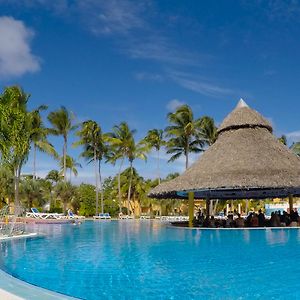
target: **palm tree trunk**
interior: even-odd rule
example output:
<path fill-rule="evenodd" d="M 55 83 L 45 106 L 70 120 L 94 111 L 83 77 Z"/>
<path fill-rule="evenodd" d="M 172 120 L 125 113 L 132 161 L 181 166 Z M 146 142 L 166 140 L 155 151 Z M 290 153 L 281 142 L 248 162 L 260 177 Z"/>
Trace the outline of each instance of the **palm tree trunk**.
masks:
<path fill-rule="evenodd" d="M 158 178 L 158 184 L 160 184 L 160 150 L 157 150 L 157 164 Z"/>
<path fill-rule="evenodd" d="M 98 181 L 98 175 L 97 164 L 96 149 L 94 146 L 94 162 L 95 174 L 96 190 L 96 215 L 98 215 L 98 212 L 99 198 Z"/>
<path fill-rule="evenodd" d="M 130 164 L 130 175 L 129 184 L 128 191 L 127 204 L 128 214 L 131 215 L 130 206 L 131 189 L 132 184 L 133 170 L 133 166 L 131 161 Z"/>
<path fill-rule="evenodd" d="M 67 181 L 66 174 L 66 164 L 67 148 L 67 138 L 68 137 L 64 136 L 64 140 L 63 153 L 63 161 L 64 159 L 63 165 L 64 181 L 65 182 Z"/>
<path fill-rule="evenodd" d="M 186 166 L 185 164 L 186 169 L 188 169 L 189 163 L 189 144 L 187 144 L 186 147 L 185 151 L 186 161 Z"/>
<path fill-rule="evenodd" d="M 19 190 L 20 174 L 20 169 L 22 169 L 18 166 L 15 170 L 15 198 L 14 205 L 15 203 L 15 210 L 17 206 L 19 206 L 20 202 L 19 204 Z"/>
<path fill-rule="evenodd" d="M 189 161 L 189 156 L 187 151 L 186 155 L 186 159 L 185 168 L 188 169 Z"/>
<path fill-rule="evenodd" d="M 35 148 L 37 148 L 35 144 L 34 143 L 34 147 L 33 151 L 34 149 L 33 156 L 33 178 L 35 181 L 36 177 L 36 155 L 37 149 Z"/>
<path fill-rule="evenodd" d="M 119 211 L 121 214 L 122 210 L 122 203 L 121 188 L 120 175 L 121 177 L 121 169 L 124 161 L 124 157 L 123 157 L 120 164 L 118 175 L 118 190 L 119 206 Z"/>
<path fill-rule="evenodd" d="M 101 160 L 98 160 L 98 164 L 99 176 L 100 189 L 101 197 L 101 213 L 104 213 L 104 195 L 102 182 L 101 169 Z"/>

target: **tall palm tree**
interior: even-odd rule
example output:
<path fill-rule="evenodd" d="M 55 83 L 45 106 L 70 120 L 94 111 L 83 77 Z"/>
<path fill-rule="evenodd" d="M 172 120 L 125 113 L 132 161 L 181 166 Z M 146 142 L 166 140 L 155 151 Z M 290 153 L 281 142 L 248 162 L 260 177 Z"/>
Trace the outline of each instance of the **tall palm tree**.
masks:
<path fill-rule="evenodd" d="M 160 185 L 160 153 L 161 147 L 165 145 L 166 143 L 163 136 L 163 130 L 159 129 L 151 129 L 153 130 L 149 130 L 144 140 L 148 144 L 150 148 L 154 148 L 157 152 L 157 172 L 158 182 Z"/>
<path fill-rule="evenodd" d="M 30 95 L 25 93 L 20 87 L 16 86 L 5 88 L 4 93 L 0 95 L 0 124 L 1 128 L 0 133 L 0 142 L 1 158 L 4 163 L 9 166 L 14 175 L 14 188 L 15 202 L 16 208 L 19 204 L 19 190 L 21 171 L 24 164 L 27 161 L 30 149 L 30 138 L 32 134 L 32 112 L 29 112 L 27 108 L 27 103 Z"/>
<path fill-rule="evenodd" d="M 130 172 L 129 183 L 127 199 L 127 204 L 128 214 L 131 214 L 130 206 L 131 190 L 132 186 L 133 170 L 133 163 L 135 159 L 138 159 L 147 160 L 146 153 L 148 153 L 150 149 L 148 145 L 145 145 L 144 141 L 143 140 L 138 143 L 136 143 L 133 136 L 132 137 L 131 142 L 128 149 L 127 156 L 130 166 Z"/>
<path fill-rule="evenodd" d="M 47 106 L 42 105 L 34 111 L 33 110 L 32 117 L 32 132 L 31 139 L 33 146 L 33 179 L 36 179 L 36 156 L 37 150 L 48 154 L 55 158 L 58 158 L 58 155 L 54 147 L 47 139 L 48 133 L 49 135 L 49 130 L 44 126 L 40 112 L 43 110 L 47 109 Z"/>
<path fill-rule="evenodd" d="M 101 168 L 101 162 L 106 151 L 106 147 L 101 129 L 97 122 L 89 120 L 82 123 L 81 129 L 76 133 L 80 138 L 79 142 L 74 143 L 74 146 L 82 145 L 84 148 L 83 153 L 82 151 L 81 156 L 87 159 L 89 164 L 92 160 L 94 163 L 95 174 L 96 192 L 96 215 L 98 214 L 99 198 L 98 192 L 99 188 L 98 187 L 98 183 L 100 184 L 101 202 L 101 212 L 104 213 L 104 199 L 102 183 Z"/>
<path fill-rule="evenodd" d="M 66 157 L 66 169 L 69 170 L 69 180 L 71 183 L 71 178 L 73 173 L 75 176 L 75 178 L 78 174 L 78 172 L 77 168 L 82 168 L 81 164 L 76 161 L 75 159 L 68 155 Z M 64 161 L 62 156 L 60 164 L 61 168 L 61 171 L 64 172 Z"/>
<path fill-rule="evenodd" d="M 187 105 L 183 105 L 178 107 L 174 113 L 169 113 L 167 117 L 171 125 L 165 128 L 166 136 L 170 138 L 167 142 L 167 153 L 172 155 L 169 161 L 173 161 L 177 159 L 184 154 L 185 157 L 185 166 L 187 170 L 189 163 L 189 153 L 198 153 L 202 151 L 205 144 L 200 125 L 200 119 L 194 119 L 193 113 L 191 108 Z"/>
<path fill-rule="evenodd" d="M 130 147 L 132 147 L 132 142 L 133 136 L 136 131 L 135 130 L 131 130 L 126 122 L 122 122 L 118 125 L 116 125 L 112 128 L 112 132 L 105 135 L 105 140 L 110 144 L 109 150 L 107 154 L 107 161 L 112 163 L 114 165 L 120 159 L 120 163 L 118 173 L 118 189 L 119 209 L 120 214 L 122 210 L 122 204 L 121 185 L 120 180 L 121 172 L 124 162 L 125 158 L 129 157 Z"/>
<path fill-rule="evenodd" d="M 66 178 L 67 151 L 68 135 L 69 133 L 77 128 L 77 127 L 78 126 L 73 124 L 74 120 L 74 116 L 72 112 L 70 112 L 63 106 L 61 106 L 61 108 L 53 112 L 49 112 L 48 119 L 52 126 L 53 127 L 49 129 L 49 133 L 50 133 L 57 136 L 62 136 L 64 141 L 63 148 L 63 170 L 64 180 L 66 183 L 67 177 Z"/>

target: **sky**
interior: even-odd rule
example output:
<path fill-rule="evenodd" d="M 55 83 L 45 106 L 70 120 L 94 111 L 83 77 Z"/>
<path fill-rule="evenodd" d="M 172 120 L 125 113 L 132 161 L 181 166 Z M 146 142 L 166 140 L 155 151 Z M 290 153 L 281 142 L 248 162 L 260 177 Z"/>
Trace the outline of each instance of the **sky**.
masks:
<path fill-rule="evenodd" d="M 300 88 L 300 1 L 294 0 L 239 0 L 184 1 L 178 0 L 135 0 L 0 0 L 0 89 L 10 85 L 18 84 L 31 95 L 29 105 L 31 109 L 43 104 L 48 105 L 48 112 L 58 109 L 62 104 L 75 113 L 77 123 L 90 119 L 97 121 L 104 132 L 110 131 L 113 126 L 123 121 L 128 122 L 131 128 L 137 130 L 136 140 L 143 138 L 149 129 L 167 127 L 167 113 L 174 110 L 178 105 L 187 104 L 191 106 L 196 118 L 208 114 L 219 124 L 241 98 L 271 121 L 276 135 L 287 135 L 289 143 L 300 140 L 299 100 Z M 82 164 L 77 178 L 73 178 L 74 183 L 93 182 L 93 168 L 80 158 L 80 149 L 71 148 L 77 137 L 71 134 L 68 149 L 69 154 Z M 156 177 L 156 153 L 149 153 L 147 162 L 136 161 L 135 166 L 140 174 L 148 179 Z M 38 175 L 43 177 L 52 169 L 58 169 L 57 162 L 44 154 L 38 153 Z M 184 168 L 184 158 L 172 163 L 167 163 L 168 155 L 162 154 L 162 177 L 171 172 L 182 172 Z M 107 164 L 103 166 L 104 176 L 115 175 L 118 167 Z M 62 152 L 62 137 L 49 137 L 60 153 Z M 32 154 L 22 172 L 32 173 Z"/>

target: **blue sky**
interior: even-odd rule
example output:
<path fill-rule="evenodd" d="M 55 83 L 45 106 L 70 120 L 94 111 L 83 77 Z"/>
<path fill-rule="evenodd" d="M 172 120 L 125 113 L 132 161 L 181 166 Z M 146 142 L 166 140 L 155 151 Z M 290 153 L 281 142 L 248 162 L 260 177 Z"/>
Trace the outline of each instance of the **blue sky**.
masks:
<path fill-rule="evenodd" d="M 277 135 L 286 134 L 291 142 L 300 140 L 299 104 L 300 52 L 300 2 L 295 0 L 286 1 L 270 0 L 237 1 L 233 0 L 198 1 L 110 0 L 0 0 L 0 88 L 17 83 L 31 94 L 30 107 L 47 104 L 50 112 L 63 105 L 74 112 L 78 122 L 88 119 L 93 119 L 99 122 L 105 133 L 114 125 L 124 120 L 137 130 L 136 139 L 142 138 L 149 128 L 163 128 L 167 125 L 166 114 L 180 103 L 187 103 L 192 107 L 196 116 L 211 115 L 218 123 L 231 111 L 241 96 L 251 106 L 271 120 Z M 137 162 L 136 166 L 139 172 L 146 177 L 156 177 L 154 154 L 150 154 L 148 162 Z M 44 176 L 50 169 L 57 168 L 56 163 L 47 156 L 38 154 L 38 174 Z M 184 168 L 183 159 L 167 165 L 167 156 L 163 156 L 162 175 L 176 171 L 182 172 Z M 75 182 L 93 182 L 93 169 L 81 161 L 83 166 Z M 78 158 L 81 149 L 72 149 L 70 145 L 76 139 L 71 135 L 69 149 L 70 156 Z M 105 177 L 116 173 L 116 168 L 108 164 L 104 168 Z M 62 138 L 50 138 L 59 151 L 62 147 Z M 31 172 L 31 156 L 23 172 Z"/>

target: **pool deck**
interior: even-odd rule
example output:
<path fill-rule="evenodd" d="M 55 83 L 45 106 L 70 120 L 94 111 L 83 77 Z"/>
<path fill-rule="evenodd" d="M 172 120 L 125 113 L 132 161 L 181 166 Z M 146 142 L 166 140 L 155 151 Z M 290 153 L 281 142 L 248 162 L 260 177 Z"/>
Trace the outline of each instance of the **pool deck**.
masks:
<path fill-rule="evenodd" d="M 13 300 L 42 300 L 40 299 L 47 300 L 75 300 L 76 298 L 69 297 L 64 295 L 47 290 L 27 283 L 12 276 L 8 274 L 1 270 L 0 271 L 0 299 Z"/>

